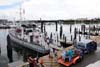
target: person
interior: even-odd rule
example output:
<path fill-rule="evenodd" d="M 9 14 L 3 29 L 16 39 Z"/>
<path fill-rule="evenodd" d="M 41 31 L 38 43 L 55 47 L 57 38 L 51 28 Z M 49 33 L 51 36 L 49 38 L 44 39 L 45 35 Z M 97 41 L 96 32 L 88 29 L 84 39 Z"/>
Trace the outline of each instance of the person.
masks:
<path fill-rule="evenodd" d="M 36 67 L 37 63 L 36 65 L 36 58 L 33 59 L 30 55 L 27 60 L 29 63 L 29 67 Z"/>
<path fill-rule="evenodd" d="M 83 50 L 78 50 L 78 56 L 79 54 L 82 59 L 84 57 L 84 53 Z"/>
<path fill-rule="evenodd" d="M 49 37 L 46 38 L 47 43 L 48 47 L 50 43 Z"/>
<path fill-rule="evenodd" d="M 53 48 L 50 48 L 50 51 L 49 58 L 53 58 Z"/>
<path fill-rule="evenodd" d="M 64 61 L 65 61 L 67 54 L 67 52 L 65 51 L 62 52 L 62 57 Z"/>
<path fill-rule="evenodd" d="M 69 62 L 71 62 L 73 56 L 73 52 L 71 48 L 70 50 L 69 48 L 68 53 Z"/>
<path fill-rule="evenodd" d="M 55 57 L 57 57 L 57 50 L 55 50 L 54 53 L 55 53 Z"/>
<path fill-rule="evenodd" d="M 36 66 L 41 67 L 45 67 L 44 62 L 44 60 L 42 59 L 40 59 L 38 65 Z"/>
<path fill-rule="evenodd" d="M 56 60 L 56 62 L 58 58 L 57 51 L 55 48 L 54 55 Z"/>
<path fill-rule="evenodd" d="M 12 54 L 13 56 L 12 46 L 10 41 L 10 37 L 11 36 L 7 35 L 7 54 L 9 61 L 9 62 L 13 62 L 13 57 Z"/>
<path fill-rule="evenodd" d="M 34 67 L 33 63 L 33 59 L 30 55 L 27 59 L 27 60 L 29 63 L 29 67 Z"/>

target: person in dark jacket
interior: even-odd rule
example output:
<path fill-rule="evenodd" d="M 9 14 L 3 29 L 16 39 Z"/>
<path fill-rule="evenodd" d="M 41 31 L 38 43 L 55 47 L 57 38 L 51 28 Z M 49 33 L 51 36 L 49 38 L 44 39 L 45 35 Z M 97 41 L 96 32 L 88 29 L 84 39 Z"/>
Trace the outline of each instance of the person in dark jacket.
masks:
<path fill-rule="evenodd" d="M 12 51 L 12 46 L 10 42 L 10 38 L 8 34 L 7 39 L 7 54 L 9 61 L 9 62 L 13 62 Z"/>
<path fill-rule="evenodd" d="M 27 60 L 29 63 L 29 67 L 37 67 L 37 58 L 32 58 L 32 56 L 29 56 L 27 59 Z"/>

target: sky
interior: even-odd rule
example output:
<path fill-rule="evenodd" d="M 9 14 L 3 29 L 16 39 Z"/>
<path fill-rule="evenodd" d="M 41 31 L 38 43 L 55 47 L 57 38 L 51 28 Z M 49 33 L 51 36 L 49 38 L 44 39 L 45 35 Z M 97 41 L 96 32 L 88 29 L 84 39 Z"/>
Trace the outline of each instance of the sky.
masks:
<path fill-rule="evenodd" d="M 96 18 L 100 17 L 100 0 L 0 0 L 0 18 L 5 18 L 10 19 L 14 20 L 12 19 L 19 20 L 20 18 L 20 14 L 19 16 L 20 11 L 19 8 L 20 10 L 20 5 L 22 5 L 22 9 L 24 9 L 25 11 L 22 10 L 21 13 L 22 11 L 22 15 L 23 19 L 28 20 L 26 19 L 39 20 L 41 17 L 44 20 L 53 20 L 66 19 L 70 19 L 85 18 Z"/>

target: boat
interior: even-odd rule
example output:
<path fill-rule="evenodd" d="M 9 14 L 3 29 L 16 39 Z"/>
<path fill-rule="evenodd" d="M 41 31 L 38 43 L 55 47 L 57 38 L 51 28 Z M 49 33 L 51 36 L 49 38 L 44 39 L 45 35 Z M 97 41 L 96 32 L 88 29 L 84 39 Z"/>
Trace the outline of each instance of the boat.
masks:
<path fill-rule="evenodd" d="M 10 44 L 15 51 L 22 54 L 26 56 L 31 55 L 35 57 L 38 55 L 38 56 L 42 56 L 48 54 L 49 52 L 49 48 L 45 41 L 47 36 L 44 35 L 44 33 L 42 33 L 40 29 L 37 25 L 33 23 L 34 24 L 21 25 L 21 27 L 16 27 L 14 30 L 14 28 L 10 30 L 8 35 L 7 38 L 9 37 L 9 39 L 7 39 L 9 43 L 10 42 L 8 45 Z"/>
<path fill-rule="evenodd" d="M 9 29 L 11 27 L 8 25 L 0 24 L 0 29 Z"/>
<path fill-rule="evenodd" d="M 75 64 L 79 62 L 83 59 L 83 53 L 82 55 L 81 50 L 77 50 L 75 47 L 74 51 L 72 48 L 73 54 L 73 56 L 71 61 L 70 62 L 68 57 L 70 56 L 66 55 L 65 61 L 62 56 L 58 58 L 58 63 L 62 66 L 70 67 L 72 64 Z"/>

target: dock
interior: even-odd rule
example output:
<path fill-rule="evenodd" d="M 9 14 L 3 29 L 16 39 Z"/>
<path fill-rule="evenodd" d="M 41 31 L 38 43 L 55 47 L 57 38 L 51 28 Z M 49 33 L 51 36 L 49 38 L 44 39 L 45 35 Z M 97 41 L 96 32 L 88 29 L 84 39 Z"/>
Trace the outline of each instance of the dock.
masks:
<path fill-rule="evenodd" d="M 90 38 L 98 43 L 100 43 L 100 36 L 93 36 Z"/>
<path fill-rule="evenodd" d="M 59 67 L 60 66 L 57 62 L 57 58 L 61 57 L 62 53 L 63 50 L 67 50 L 66 51 L 70 48 L 73 49 L 74 47 L 75 46 L 72 46 L 65 48 L 62 50 L 57 51 L 57 57 L 53 56 L 53 58 L 50 58 L 49 55 L 44 56 L 39 58 L 39 62 L 41 60 L 43 60 L 44 64 L 42 64 L 46 67 Z M 28 67 L 29 65 L 29 63 L 27 62 L 21 65 L 15 67 Z"/>
<path fill-rule="evenodd" d="M 17 67 L 17 65 L 20 65 L 24 63 L 24 62 L 20 60 L 12 63 L 7 64 L 10 66 L 8 67 Z M 26 64 L 26 63 L 25 62 L 25 64 Z"/>
<path fill-rule="evenodd" d="M 61 58 L 62 52 L 63 50 L 68 51 L 69 48 L 73 49 L 74 47 L 75 46 L 72 46 L 68 47 L 62 50 L 59 50 L 57 53 L 57 57 L 53 56 L 53 58 L 49 58 L 49 55 L 47 55 L 42 57 L 41 56 L 39 60 L 42 60 L 40 59 L 44 60 L 44 66 L 47 67 L 59 67 L 59 63 L 58 65 L 57 60 L 60 56 Z"/>

